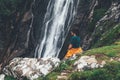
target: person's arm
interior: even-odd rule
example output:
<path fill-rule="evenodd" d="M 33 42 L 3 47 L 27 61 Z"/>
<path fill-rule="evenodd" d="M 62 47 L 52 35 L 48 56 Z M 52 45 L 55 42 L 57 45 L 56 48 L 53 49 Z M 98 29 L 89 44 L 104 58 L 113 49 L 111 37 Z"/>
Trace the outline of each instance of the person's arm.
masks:
<path fill-rule="evenodd" d="M 68 50 L 72 48 L 72 44 L 69 44 L 68 49 Z"/>
<path fill-rule="evenodd" d="M 68 48 L 68 50 L 72 48 L 73 46 L 72 45 L 73 41 L 73 37 L 71 37 L 70 42 Z"/>

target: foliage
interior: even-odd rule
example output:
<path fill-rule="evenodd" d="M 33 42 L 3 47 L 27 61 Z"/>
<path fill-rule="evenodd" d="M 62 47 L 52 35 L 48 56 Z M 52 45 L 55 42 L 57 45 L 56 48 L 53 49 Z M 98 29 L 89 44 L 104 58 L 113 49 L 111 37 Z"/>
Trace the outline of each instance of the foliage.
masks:
<path fill-rule="evenodd" d="M 106 46 L 98 48 L 96 48 L 86 51 L 85 55 L 90 55 L 99 54 L 103 54 L 109 57 L 120 57 L 120 55 L 117 53 L 120 53 L 120 45 L 112 45 L 110 46 Z"/>
<path fill-rule="evenodd" d="M 5 76 L 5 79 L 3 80 L 16 80 L 16 79 L 10 76 Z"/>
<path fill-rule="evenodd" d="M 112 62 L 108 62 L 108 60 L 107 63 L 103 68 L 94 69 L 86 70 L 83 72 L 77 72 L 67 74 L 69 75 L 68 77 L 69 79 L 67 80 L 119 80 L 120 78 L 120 63 L 116 61 Z M 83 55 L 97 55 L 101 54 L 103 56 L 99 57 L 102 60 L 106 60 L 106 59 L 104 59 L 105 58 L 106 58 L 105 56 L 109 57 L 107 58 L 109 60 L 110 60 L 110 57 L 120 57 L 120 45 L 118 44 L 114 44 L 110 46 L 106 46 L 99 48 L 97 48 L 86 51 Z M 48 76 L 42 77 L 41 77 L 38 79 L 36 80 L 56 80 L 58 75 L 60 75 L 61 72 L 65 70 L 71 70 L 73 69 L 72 65 L 73 65 L 75 61 L 73 60 L 65 60 L 67 61 L 62 61 L 60 65 L 52 72 L 47 75 Z M 116 41 L 118 42 L 114 42 L 116 43 L 120 42 L 120 41 Z"/>
<path fill-rule="evenodd" d="M 70 80 L 110 80 L 109 74 L 104 73 L 107 71 L 104 69 L 97 69 L 90 71 L 78 72 L 72 73 L 69 79 Z"/>
<path fill-rule="evenodd" d="M 107 11 L 107 9 L 101 8 L 99 9 L 95 9 L 95 10 L 93 15 L 94 21 L 98 21 L 100 19 L 104 16 L 106 11 Z"/>
<path fill-rule="evenodd" d="M 116 40 L 118 41 L 114 42 L 115 45 L 120 45 L 120 40 Z"/>
<path fill-rule="evenodd" d="M 60 72 L 62 72 L 64 70 L 71 70 L 72 68 L 72 64 L 76 61 L 74 60 L 68 60 L 64 61 L 61 61 L 60 65 L 52 72 L 47 75 L 48 76 L 38 78 L 37 80 L 56 80 L 57 76 L 58 74 L 59 76 Z"/>
<path fill-rule="evenodd" d="M 104 16 L 106 11 L 107 11 L 107 9 L 101 8 L 99 9 L 95 9 L 94 13 L 93 14 L 93 19 L 89 24 L 88 30 L 91 32 L 93 32 L 94 29 L 97 22 L 98 21 Z"/>
<path fill-rule="evenodd" d="M 69 80 L 119 80 L 120 78 L 120 73 L 119 75 L 120 71 L 120 63 L 118 62 L 113 62 L 109 63 L 103 68 L 91 70 L 86 71 L 82 72 L 76 72 L 72 73 L 70 77 L 69 76 Z"/>
<path fill-rule="evenodd" d="M 100 39 L 95 43 L 93 47 L 96 47 L 106 45 L 112 44 L 114 42 L 118 39 L 120 38 L 120 24 L 119 24 L 114 27 L 110 29 L 103 34 L 102 34 Z"/>
<path fill-rule="evenodd" d="M 72 64 L 77 60 L 66 60 L 65 62 L 66 64 L 72 66 L 70 65 L 74 65 Z"/>
<path fill-rule="evenodd" d="M 15 12 L 20 6 L 23 2 L 25 0 L 0 0 L 0 15 L 3 15 L 8 16 Z"/>
<path fill-rule="evenodd" d="M 113 75 L 115 75 L 119 73 L 120 71 L 120 63 L 116 61 L 106 64 L 104 68 L 107 69 L 108 73 L 112 74 Z M 116 76 L 112 76 L 114 77 Z M 118 74 L 118 76 L 119 76 L 119 75 Z"/>
<path fill-rule="evenodd" d="M 66 69 L 70 69 L 71 68 L 69 64 L 71 63 L 68 61 L 65 62 L 61 62 L 59 66 L 53 71 L 58 72 L 60 72 Z"/>
<path fill-rule="evenodd" d="M 45 77 L 41 77 L 35 80 L 56 80 L 57 79 L 57 75 L 60 74 L 56 72 L 52 72 L 50 73 L 46 76 Z"/>
<path fill-rule="evenodd" d="M 11 76 L 5 76 L 5 79 L 3 80 L 19 80 Z M 22 80 L 30 80 L 26 78 L 28 77 L 22 77 Z"/>

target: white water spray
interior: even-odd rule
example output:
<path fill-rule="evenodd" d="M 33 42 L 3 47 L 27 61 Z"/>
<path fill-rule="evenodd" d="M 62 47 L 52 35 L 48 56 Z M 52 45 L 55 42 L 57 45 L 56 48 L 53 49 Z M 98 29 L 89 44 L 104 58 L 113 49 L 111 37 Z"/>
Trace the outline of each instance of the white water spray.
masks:
<path fill-rule="evenodd" d="M 79 0 L 73 1 L 75 0 L 50 0 L 48 5 L 47 7 L 47 11 L 44 18 L 44 21 L 41 34 L 40 36 L 41 36 L 40 44 L 38 44 L 38 45 L 35 52 L 35 57 L 39 57 L 37 58 L 44 57 L 58 57 L 60 51 L 62 47 L 67 34 L 70 28 L 70 24 L 71 24 L 74 18 L 74 16 L 76 12 L 77 4 Z"/>

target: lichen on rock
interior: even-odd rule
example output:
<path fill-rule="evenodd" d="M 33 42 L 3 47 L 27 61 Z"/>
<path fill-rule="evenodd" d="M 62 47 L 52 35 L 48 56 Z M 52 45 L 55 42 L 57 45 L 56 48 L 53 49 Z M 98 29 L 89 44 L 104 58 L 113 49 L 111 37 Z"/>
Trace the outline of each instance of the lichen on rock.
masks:
<path fill-rule="evenodd" d="M 41 76 L 44 76 L 51 72 L 54 68 L 58 66 L 60 61 L 58 58 L 43 58 L 39 59 L 33 58 L 15 58 L 9 62 L 11 63 L 4 68 L 4 72 L 6 75 L 15 76 L 13 77 L 20 79 L 18 78 L 25 77 L 26 77 L 31 80 L 36 79 Z"/>

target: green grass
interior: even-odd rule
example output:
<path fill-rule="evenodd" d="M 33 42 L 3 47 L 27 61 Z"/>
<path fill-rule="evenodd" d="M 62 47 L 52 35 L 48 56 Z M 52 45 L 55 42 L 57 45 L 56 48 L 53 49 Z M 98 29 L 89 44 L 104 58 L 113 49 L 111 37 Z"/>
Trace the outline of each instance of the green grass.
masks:
<path fill-rule="evenodd" d="M 35 80 L 56 80 L 57 79 L 57 75 L 59 75 L 59 73 L 57 72 L 52 72 L 50 73 L 46 76 L 45 77 L 41 77 Z"/>
<path fill-rule="evenodd" d="M 110 62 L 110 58 L 113 57 L 120 57 L 120 40 L 116 41 L 118 42 L 113 42 L 115 43 L 110 46 L 106 46 L 98 48 L 95 48 L 84 52 L 81 56 L 88 55 L 93 55 L 97 56 L 98 61 L 101 60 L 99 61 L 106 60 L 107 62 L 107 64 L 103 67 L 105 68 L 93 69 L 87 70 L 83 72 L 79 72 L 69 73 L 68 75 L 69 79 L 67 80 L 119 80 L 120 78 L 120 63 L 116 61 L 117 62 L 113 61 L 115 62 Z M 65 70 L 69 70 L 72 71 L 74 69 L 72 65 L 73 65 L 76 60 L 67 60 L 64 62 L 63 60 L 61 63 L 55 70 L 47 75 L 48 76 L 38 78 L 37 80 L 56 80 L 58 75 L 60 75 L 61 72 Z"/>
<path fill-rule="evenodd" d="M 53 71 L 58 72 L 60 72 L 64 70 L 69 69 L 70 66 L 64 62 L 61 62 L 59 66 Z"/>
<path fill-rule="evenodd" d="M 16 79 L 11 76 L 5 76 L 5 79 L 3 80 L 18 80 Z"/>
<path fill-rule="evenodd" d="M 70 70 L 71 71 L 73 69 L 72 66 L 74 64 L 75 60 L 68 60 L 64 61 L 61 61 L 60 65 L 54 70 L 50 73 L 44 77 L 40 77 L 37 79 L 35 80 L 56 80 L 58 75 L 60 75 L 61 72 L 65 70 Z"/>
<path fill-rule="evenodd" d="M 108 46 L 97 48 L 92 49 L 85 52 L 85 55 L 92 55 L 99 54 L 103 54 L 109 57 L 120 57 L 120 45 L 110 45 L 112 46 Z"/>
<path fill-rule="evenodd" d="M 97 69 L 89 70 L 83 71 L 85 72 L 76 72 L 72 73 L 68 80 L 120 80 L 120 63 L 118 62 L 111 62 L 107 64 L 106 63 L 105 67 Z"/>
<path fill-rule="evenodd" d="M 107 62 L 107 63 L 104 68 L 95 69 L 91 70 L 87 70 L 83 72 L 78 72 L 70 73 L 68 77 L 70 78 L 67 80 L 113 80 L 111 79 L 115 80 L 119 80 L 120 78 L 120 63 L 118 62 Z M 87 51 L 82 54 L 82 56 L 85 55 L 97 55 L 99 60 L 101 61 L 104 60 L 110 60 L 111 57 L 120 57 L 120 44 L 118 44 L 120 41 L 119 39 L 118 41 L 114 43 L 114 44 L 110 46 L 106 46 L 98 48 L 95 48 Z M 55 80 L 57 78 L 57 74 L 58 75 L 64 70 L 73 70 L 74 68 L 72 67 L 72 63 L 73 65 L 75 61 L 68 60 L 65 62 L 61 62 L 60 66 L 55 69 L 54 72 L 53 72 L 46 76 L 46 78 L 40 80 Z"/>
<path fill-rule="evenodd" d="M 120 40 L 116 40 L 118 41 L 114 42 L 115 45 L 120 45 Z"/>
<path fill-rule="evenodd" d="M 69 80 L 110 80 L 110 77 L 108 77 L 109 74 L 104 73 L 107 71 L 104 69 L 96 69 L 94 70 L 81 72 L 76 72 L 72 73 L 70 77 L 69 76 Z"/>
<path fill-rule="evenodd" d="M 109 46 L 105 46 L 97 48 L 94 48 L 87 51 L 85 51 L 83 55 L 95 55 L 97 60 L 99 61 L 100 59 L 100 61 L 105 60 L 106 61 L 110 60 L 111 57 L 120 57 L 120 40 L 117 41 L 113 43 L 113 44 Z"/>

